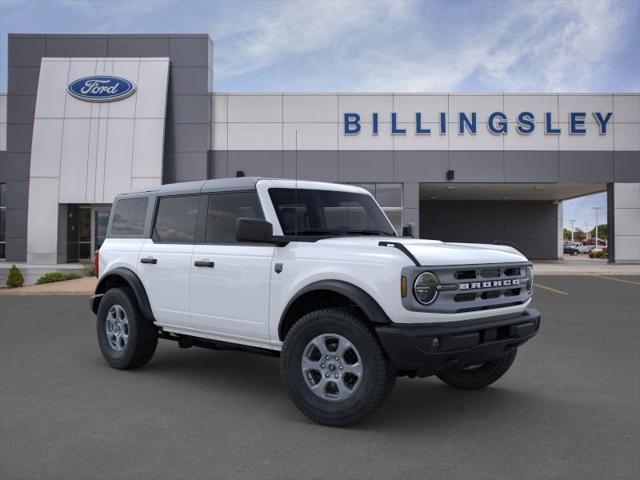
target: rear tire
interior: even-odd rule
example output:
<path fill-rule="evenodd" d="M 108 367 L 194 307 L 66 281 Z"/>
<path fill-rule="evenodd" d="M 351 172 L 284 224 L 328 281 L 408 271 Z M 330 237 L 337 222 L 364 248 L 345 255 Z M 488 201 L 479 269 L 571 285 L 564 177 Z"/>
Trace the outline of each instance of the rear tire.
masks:
<path fill-rule="evenodd" d="M 97 333 L 98 341 L 103 357 L 111 367 L 118 369 L 128 369 L 140 367 L 145 364 L 153 357 L 158 341 L 158 330 L 151 321 L 144 318 L 138 307 L 134 296 L 129 289 L 121 288 L 115 288 L 107 291 L 100 302 L 97 315 Z"/>
<path fill-rule="evenodd" d="M 443 372 L 437 375 L 438 378 L 452 387 L 465 390 L 474 390 L 483 388 L 493 383 L 503 376 L 509 370 L 515 359 L 518 348 L 513 348 L 509 353 L 498 358 L 477 366 L 467 367 L 460 369 Z"/>
<path fill-rule="evenodd" d="M 291 400 L 302 413 L 319 424 L 336 427 L 344 427 L 360 421 L 377 409 L 391 393 L 395 384 L 396 372 L 371 329 L 361 317 L 349 308 L 328 308 L 309 313 L 296 322 L 285 338 L 281 358 L 281 376 L 286 391 Z"/>

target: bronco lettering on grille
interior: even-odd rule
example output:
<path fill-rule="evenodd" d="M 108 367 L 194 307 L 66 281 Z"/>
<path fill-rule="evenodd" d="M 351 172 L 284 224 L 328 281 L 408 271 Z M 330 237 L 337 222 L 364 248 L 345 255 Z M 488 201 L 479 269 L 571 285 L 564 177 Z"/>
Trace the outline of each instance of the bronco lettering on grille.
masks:
<path fill-rule="evenodd" d="M 520 285 L 520 279 L 506 279 L 504 280 L 498 280 L 478 282 L 462 283 L 458 286 L 459 290 L 471 290 L 487 288 L 491 288 L 512 286 L 516 286 Z"/>

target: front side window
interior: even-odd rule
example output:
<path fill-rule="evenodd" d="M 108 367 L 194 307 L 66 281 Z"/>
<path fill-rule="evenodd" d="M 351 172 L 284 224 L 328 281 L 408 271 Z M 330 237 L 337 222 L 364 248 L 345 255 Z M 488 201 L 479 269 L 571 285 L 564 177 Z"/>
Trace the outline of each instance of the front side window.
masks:
<path fill-rule="evenodd" d="M 144 227 L 148 201 L 148 197 L 139 197 L 135 198 L 125 198 L 117 201 L 114 211 L 110 235 L 114 237 L 133 237 L 142 236 L 144 231 Z"/>
<path fill-rule="evenodd" d="M 294 236 L 322 236 L 375 235 L 396 236 L 395 232 L 374 200 L 369 195 L 342 191 L 273 188 L 268 191 L 284 234 Z"/>
<path fill-rule="evenodd" d="M 156 243 L 167 243 L 182 244 L 195 242 L 197 223 L 199 211 L 200 195 L 191 195 L 189 196 L 161 197 L 159 201 L 155 225 L 153 231 L 153 238 Z"/>
<path fill-rule="evenodd" d="M 211 194 L 209 198 L 206 228 L 206 243 L 236 243 L 235 236 L 236 220 L 241 217 L 250 218 L 263 218 L 256 191 L 249 192 L 235 192 Z"/>

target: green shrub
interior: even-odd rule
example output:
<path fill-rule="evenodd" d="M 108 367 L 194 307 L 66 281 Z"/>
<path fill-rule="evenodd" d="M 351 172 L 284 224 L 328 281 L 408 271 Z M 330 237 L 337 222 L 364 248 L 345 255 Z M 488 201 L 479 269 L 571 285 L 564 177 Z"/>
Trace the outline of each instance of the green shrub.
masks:
<path fill-rule="evenodd" d="M 49 272 L 41 276 L 36 282 L 36 284 L 45 284 L 63 281 L 77 279 L 83 277 L 76 273 Z"/>
<path fill-rule="evenodd" d="M 589 257 L 592 258 L 601 258 L 605 257 L 605 252 L 602 250 L 593 250 L 589 252 Z"/>
<path fill-rule="evenodd" d="M 12 288 L 21 287 L 24 282 L 24 278 L 21 272 L 14 263 L 9 271 L 9 273 L 6 281 L 6 285 Z"/>
<path fill-rule="evenodd" d="M 92 277 L 95 276 L 95 268 L 93 264 L 89 265 L 87 265 L 84 269 L 84 276 L 88 277 Z"/>

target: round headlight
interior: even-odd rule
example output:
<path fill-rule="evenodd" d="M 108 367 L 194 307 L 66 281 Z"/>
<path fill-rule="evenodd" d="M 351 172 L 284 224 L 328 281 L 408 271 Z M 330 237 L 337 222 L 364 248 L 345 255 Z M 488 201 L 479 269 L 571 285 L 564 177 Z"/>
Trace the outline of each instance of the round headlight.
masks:
<path fill-rule="evenodd" d="M 436 275 L 431 272 L 424 272 L 417 277 L 414 283 L 414 294 L 417 301 L 424 305 L 430 305 L 437 297 L 439 281 Z"/>
<path fill-rule="evenodd" d="M 533 270 L 531 266 L 528 266 L 526 269 L 527 287 L 527 291 L 528 293 L 532 293 L 534 284 L 534 277 Z"/>

